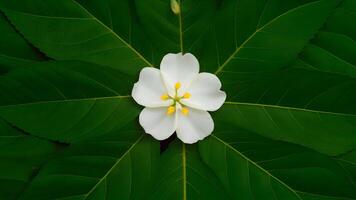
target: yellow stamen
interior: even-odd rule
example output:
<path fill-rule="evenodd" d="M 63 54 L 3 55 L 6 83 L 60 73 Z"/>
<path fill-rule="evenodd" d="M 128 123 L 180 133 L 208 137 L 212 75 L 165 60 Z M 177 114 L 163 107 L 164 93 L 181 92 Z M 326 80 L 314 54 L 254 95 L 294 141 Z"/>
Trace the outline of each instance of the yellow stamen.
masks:
<path fill-rule="evenodd" d="M 168 107 L 167 111 L 167 115 L 170 115 L 174 113 L 175 111 L 175 107 L 173 106 L 169 106 L 171 107 Z"/>
<path fill-rule="evenodd" d="M 161 97 L 162 100 L 166 100 L 170 98 L 169 97 L 168 94 L 163 94 Z"/>
<path fill-rule="evenodd" d="M 182 97 L 187 99 L 191 97 L 191 94 L 187 92 L 183 95 L 184 96 Z"/>
<path fill-rule="evenodd" d="M 187 116 L 189 113 L 189 109 L 185 107 L 183 107 L 181 111 L 183 114 L 183 115 Z"/>
<path fill-rule="evenodd" d="M 181 87 L 181 83 L 179 82 L 178 81 L 175 85 L 175 89 L 177 90 Z"/>

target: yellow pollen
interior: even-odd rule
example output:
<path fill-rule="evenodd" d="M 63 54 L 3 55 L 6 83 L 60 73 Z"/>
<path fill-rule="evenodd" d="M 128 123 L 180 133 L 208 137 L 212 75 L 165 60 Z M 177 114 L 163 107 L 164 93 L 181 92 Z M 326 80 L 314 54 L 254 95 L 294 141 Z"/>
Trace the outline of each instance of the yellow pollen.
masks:
<path fill-rule="evenodd" d="M 191 94 L 187 92 L 183 95 L 184 96 L 182 97 L 187 99 L 191 97 Z"/>
<path fill-rule="evenodd" d="M 169 97 L 168 94 L 163 94 L 161 97 L 162 100 L 166 100 L 170 98 Z"/>
<path fill-rule="evenodd" d="M 183 115 L 187 116 L 189 113 L 189 109 L 185 107 L 183 107 L 181 111 L 183 114 Z"/>
<path fill-rule="evenodd" d="M 175 89 L 177 90 L 181 87 L 181 83 L 179 82 L 178 81 L 175 85 Z"/>
<path fill-rule="evenodd" d="M 175 107 L 173 106 L 169 106 L 171 107 L 168 107 L 167 111 L 167 115 L 170 115 L 174 113 L 175 111 Z"/>

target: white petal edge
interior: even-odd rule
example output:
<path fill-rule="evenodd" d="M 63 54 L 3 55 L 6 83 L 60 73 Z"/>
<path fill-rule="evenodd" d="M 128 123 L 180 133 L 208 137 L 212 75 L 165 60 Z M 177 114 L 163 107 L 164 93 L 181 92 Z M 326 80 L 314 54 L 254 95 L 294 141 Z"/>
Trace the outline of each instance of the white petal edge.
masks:
<path fill-rule="evenodd" d="M 168 106 L 172 104 L 172 100 L 167 100 L 165 101 L 160 98 L 164 93 L 167 93 L 167 91 L 161 76 L 161 74 L 159 70 L 151 67 L 146 67 L 142 69 L 140 73 L 138 82 L 134 84 L 134 86 L 131 94 L 135 101 L 139 104 L 146 107 L 159 107 Z"/>
<path fill-rule="evenodd" d="M 220 90 L 221 88 L 221 83 L 217 76 L 213 74 L 209 73 L 200 73 L 193 82 L 192 82 L 187 90 L 192 96 L 188 99 L 182 99 L 181 101 L 183 104 L 196 109 L 210 111 L 216 111 L 222 106 L 226 99 L 226 93 Z"/>
<path fill-rule="evenodd" d="M 181 112 L 178 112 L 177 127 L 176 133 L 178 138 L 185 143 L 190 144 L 196 143 L 197 141 L 202 140 L 206 137 L 210 135 L 214 129 L 214 123 L 212 118 L 208 112 L 189 108 L 189 112 L 187 116 L 182 114 Z"/>
<path fill-rule="evenodd" d="M 160 69 L 164 80 L 168 90 L 171 95 L 174 95 L 174 87 L 177 82 L 180 82 L 182 86 L 179 92 L 183 93 L 184 91 L 189 85 L 194 78 L 198 75 L 199 71 L 199 63 L 196 57 L 189 53 L 184 54 L 180 53 L 176 54 L 168 53 L 170 54 L 165 55 L 162 60 L 160 65 Z"/>
<path fill-rule="evenodd" d="M 139 121 L 140 125 L 144 128 L 145 132 L 153 136 L 155 139 L 160 140 L 164 140 L 168 138 L 175 132 L 177 123 L 177 118 L 176 114 L 171 115 L 167 115 L 166 112 L 167 112 L 167 108 L 144 108 L 141 112 L 139 117 Z"/>

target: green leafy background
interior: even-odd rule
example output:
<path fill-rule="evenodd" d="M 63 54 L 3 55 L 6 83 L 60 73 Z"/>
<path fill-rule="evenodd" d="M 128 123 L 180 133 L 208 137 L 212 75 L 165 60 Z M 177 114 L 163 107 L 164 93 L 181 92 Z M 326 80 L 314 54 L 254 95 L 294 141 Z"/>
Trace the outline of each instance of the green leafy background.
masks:
<path fill-rule="evenodd" d="M 181 12 L 173 13 L 170 0 L 0 0 L 0 200 L 52 200 L 192 199 L 293 200 L 356 200 L 356 0 L 177 0 Z M 163 56 L 170 52 L 177 53 L 182 51 L 192 53 L 200 59 L 201 71 L 214 73 L 219 77 L 228 96 L 227 100 L 219 111 L 212 113 L 215 123 L 215 130 L 211 136 L 194 145 L 185 145 L 174 137 L 161 143 L 148 136 L 138 124 L 138 116 L 141 109 L 130 96 L 133 83 L 137 81 L 139 71 L 144 67 L 158 67 Z"/>

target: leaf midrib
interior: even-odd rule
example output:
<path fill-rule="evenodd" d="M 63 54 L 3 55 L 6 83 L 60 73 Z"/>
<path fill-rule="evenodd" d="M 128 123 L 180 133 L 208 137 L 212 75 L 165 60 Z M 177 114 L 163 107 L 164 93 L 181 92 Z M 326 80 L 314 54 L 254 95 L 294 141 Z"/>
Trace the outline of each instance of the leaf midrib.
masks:
<path fill-rule="evenodd" d="M 97 184 L 93 186 L 93 187 L 89 192 L 84 195 L 84 200 L 88 198 L 90 194 L 92 194 L 99 185 L 105 180 L 106 180 L 107 176 L 114 170 L 125 156 L 129 154 L 132 149 L 143 139 L 144 135 L 143 133 L 131 146 L 121 157 L 119 157 L 112 167 L 108 170 L 106 174 L 101 178 L 100 179 Z"/>
<path fill-rule="evenodd" d="M 182 7 L 183 7 L 181 2 L 183 1 L 179 0 L 178 1 L 180 7 L 180 11 L 178 15 L 179 19 L 179 37 L 180 45 L 180 49 L 182 53 L 184 52 L 183 37 L 183 30 L 181 29 L 183 29 L 182 25 L 183 27 L 182 16 Z"/>
<path fill-rule="evenodd" d="M 290 110 L 306 112 L 310 112 L 314 113 L 325 114 L 336 115 L 346 117 L 356 117 L 356 114 L 339 113 L 335 112 L 321 111 L 308 109 L 302 108 L 297 108 L 284 106 L 272 105 L 263 104 L 253 103 L 235 102 L 230 102 L 228 101 L 223 104 L 228 105 L 239 105 L 250 106 L 266 108 L 274 108 L 286 110 Z"/>
<path fill-rule="evenodd" d="M 182 174 L 183 178 L 182 182 L 183 186 L 183 200 L 186 200 L 187 198 L 187 185 L 186 168 L 186 148 L 184 143 L 182 141 Z"/>
<path fill-rule="evenodd" d="M 73 2 L 89 15 L 93 17 L 93 19 L 99 23 L 101 25 L 107 29 L 121 41 L 130 49 L 139 57 L 147 64 L 151 67 L 153 67 L 153 64 L 151 63 L 143 56 L 134 48 L 127 42 L 122 38 L 115 32 L 114 31 L 99 20 L 93 15 L 85 8 L 79 3 L 77 1 L 73 0 L 72 0 Z"/>
<path fill-rule="evenodd" d="M 294 190 L 286 184 L 280 180 L 276 177 L 253 161 L 237 150 L 229 144 L 224 141 L 215 135 L 214 134 L 210 136 L 213 137 L 218 141 L 225 145 L 227 147 L 232 150 L 244 159 L 249 163 L 255 166 L 272 178 L 274 179 L 284 186 L 289 190 L 294 193 L 296 197 L 297 197 L 301 200 L 303 200 L 302 199 L 295 190 Z"/>
<path fill-rule="evenodd" d="M 187 185 L 186 166 L 186 148 L 184 143 L 182 141 L 182 175 L 183 179 L 182 182 L 183 196 L 183 200 L 187 200 Z M 179 5 L 180 7 L 180 11 L 178 15 L 179 21 L 179 34 L 180 48 L 182 55 L 184 52 L 183 38 L 183 34 L 182 14 L 182 0 L 178 0 Z"/>
<path fill-rule="evenodd" d="M 111 99 L 122 99 L 131 98 L 130 94 L 125 96 L 119 96 L 101 97 L 86 98 L 70 99 L 63 99 L 59 100 L 41 101 L 35 102 L 16 104 L 6 105 L 0 106 L 0 109 L 9 108 L 9 107 L 24 106 L 37 105 L 41 104 L 54 103 L 68 103 L 73 102 L 90 101 L 102 100 Z"/>

